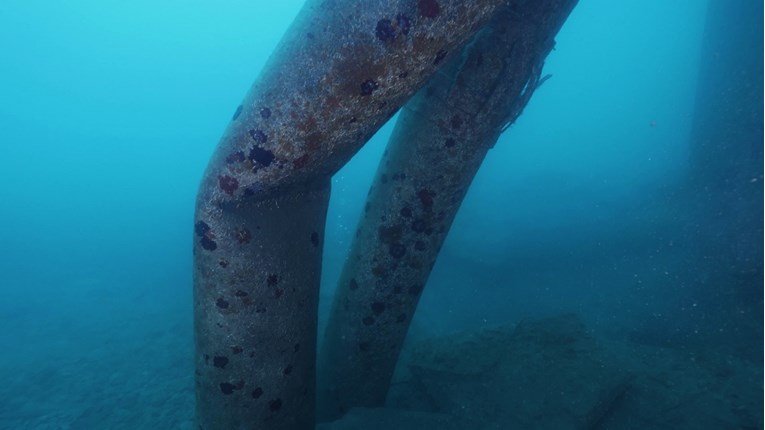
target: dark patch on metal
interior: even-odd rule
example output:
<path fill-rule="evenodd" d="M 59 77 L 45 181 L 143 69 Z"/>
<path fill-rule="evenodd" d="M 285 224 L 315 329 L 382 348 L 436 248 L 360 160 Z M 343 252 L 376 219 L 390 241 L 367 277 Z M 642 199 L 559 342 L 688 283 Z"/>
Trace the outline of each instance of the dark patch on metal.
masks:
<path fill-rule="evenodd" d="M 233 346 L 232 348 L 231 346 L 232 353 L 235 355 L 240 354 L 242 351 L 243 353 L 243 348 L 239 346 Z"/>
<path fill-rule="evenodd" d="M 311 233 L 310 239 L 312 244 L 316 247 L 320 246 L 319 245 L 319 238 L 318 233 L 314 231 L 314 232 Z"/>
<path fill-rule="evenodd" d="M 276 286 L 278 284 L 279 280 L 279 278 L 277 274 L 269 274 L 267 278 L 267 285 L 270 287 Z"/>
<path fill-rule="evenodd" d="M 227 309 L 229 306 L 229 302 L 224 299 L 223 297 L 219 297 L 216 301 L 216 306 L 222 309 Z"/>
<path fill-rule="evenodd" d="M 261 387 L 257 387 L 251 392 L 251 396 L 255 399 L 256 399 L 260 398 L 263 394 L 263 390 Z"/>
<path fill-rule="evenodd" d="M 366 79 L 360 86 L 360 90 L 361 88 L 360 94 L 363 96 L 367 96 L 372 95 L 373 92 L 379 88 L 379 86 L 377 82 L 373 80 L 369 79 Z"/>
<path fill-rule="evenodd" d="M 205 222 L 201 220 L 195 223 L 195 234 L 200 237 L 204 237 L 211 229 L 209 225 Z"/>
<path fill-rule="evenodd" d="M 418 9 L 421 16 L 428 18 L 434 18 L 440 14 L 440 6 L 437 0 L 418 0 Z"/>
<path fill-rule="evenodd" d="M 238 297 L 247 297 L 248 295 L 248 293 L 244 291 L 240 290 L 238 290 L 235 292 L 235 296 Z"/>
<path fill-rule="evenodd" d="M 201 245 L 204 249 L 209 251 L 213 251 L 217 249 L 217 243 L 211 239 L 207 236 L 203 236 L 200 241 Z"/>
<path fill-rule="evenodd" d="M 241 244 L 246 244 L 250 242 L 252 237 L 252 236 L 250 232 L 247 228 L 243 228 L 238 230 L 236 235 L 237 241 Z"/>
<path fill-rule="evenodd" d="M 258 146 L 253 146 L 250 150 L 248 155 L 248 159 L 254 163 L 258 163 L 260 165 L 264 167 L 268 167 L 274 160 L 275 156 L 272 151 L 262 148 Z"/>
<path fill-rule="evenodd" d="M 433 198 L 436 194 L 432 191 L 427 189 L 422 189 L 417 192 L 417 196 L 423 206 L 427 209 L 431 208 L 433 204 Z"/>
<path fill-rule="evenodd" d="M 283 369 L 283 373 L 285 376 L 290 374 L 292 372 L 293 368 L 293 366 L 291 365 L 289 365 Z"/>
<path fill-rule="evenodd" d="M 262 118 L 267 119 L 271 116 L 271 110 L 267 107 L 262 107 L 259 112 Z"/>
<path fill-rule="evenodd" d="M 443 60 L 447 55 L 448 51 L 442 49 L 437 52 L 433 62 L 434 65 L 437 65 L 443 61 Z"/>
<path fill-rule="evenodd" d="M 396 32 L 394 27 L 389 19 L 382 19 L 377 22 L 375 33 L 376 37 L 382 41 L 386 42 L 394 40 L 396 36 Z"/>
<path fill-rule="evenodd" d="M 350 290 L 354 291 L 358 289 L 359 287 L 358 283 L 355 279 L 351 279 L 349 283 L 349 286 Z"/>
<path fill-rule="evenodd" d="M 375 320 L 372 316 L 368 316 L 362 319 L 362 323 L 366 326 L 370 326 L 370 325 L 374 324 Z"/>
<path fill-rule="evenodd" d="M 218 368 L 223 369 L 224 369 L 227 364 L 229 363 L 229 359 L 227 357 L 223 356 L 214 356 L 213 359 L 213 365 Z"/>
<path fill-rule="evenodd" d="M 407 218 L 411 218 L 412 216 L 412 212 L 410 208 L 409 207 L 405 207 L 400 210 L 400 215 L 403 217 Z"/>
<path fill-rule="evenodd" d="M 225 268 L 227 268 L 229 264 L 227 260 L 223 258 L 220 258 L 218 263 L 220 267 Z"/>
<path fill-rule="evenodd" d="M 233 384 L 226 382 L 220 383 L 220 388 L 221 392 L 225 395 L 229 395 L 231 394 L 236 390 L 241 390 L 244 386 L 244 382 L 245 381 L 241 380 L 236 383 L 237 384 Z"/>

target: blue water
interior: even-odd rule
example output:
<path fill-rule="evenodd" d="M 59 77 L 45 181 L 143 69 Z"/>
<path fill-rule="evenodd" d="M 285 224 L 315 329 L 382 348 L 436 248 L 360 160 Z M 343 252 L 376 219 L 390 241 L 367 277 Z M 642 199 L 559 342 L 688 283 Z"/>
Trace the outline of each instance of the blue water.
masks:
<path fill-rule="evenodd" d="M 303 2 L 288 0 L 266 5 L 250 1 L 199 2 L 3 0 L 0 9 L 0 321 L 0 429 L 194 429 L 191 297 L 191 230 L 195 192 L 208 159 L 235 109 Z M 703 48 L 707 1 L 582 0 L 563 27 L 544 70 L 554 76 L 538 90 L 521 117 L 489 153 L 453 225 L 415 316 L 409 341 L 572 312 L 602 336 L 630 337 L 646 344 L 709 348 L 752 365 L 752 384 L 762 395 L 762 215 L 733 226 L 735 219 L 698 216 L 698 208 L 716 208 L 726 189 L 701 204 L 681 191 L 693 185 L 694 118 L 703 60 L 713 54 Z M 392 119 L 333 179 L 322 279 L 320 323 L 325 322 L 333 291 L 378 161 L 396 118 Z M 735 261 L 748 260 L 729 274 L 717 248 L 699 261 L 699 237 L 716 230 L 721 249 L 735 248 L 742 231 L 759 239 L 756 248 L 741 248 Z M 741 130 L 759 149 L 760 169 L 743 180 L 759 190 L 757 207 L 762 208 L 762 102 L 759 98 L 759 122 Z M 730 151 L 730 164 L 749 159 L 747 154 Z M 762 59 L 761 40 L 758 48 L 742 55 Z"/>

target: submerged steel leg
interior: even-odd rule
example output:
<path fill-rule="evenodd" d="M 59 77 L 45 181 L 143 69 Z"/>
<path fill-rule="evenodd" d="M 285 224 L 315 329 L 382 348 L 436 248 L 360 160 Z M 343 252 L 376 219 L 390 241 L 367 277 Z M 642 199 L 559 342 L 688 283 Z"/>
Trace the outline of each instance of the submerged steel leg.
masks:
<path fill-rule="evenodd" d="M 235 114 L 206 170 L 198 195 L 194 225 L 194 293 L 197 415 L 200 429 L 314 429 L 316 316 L 322 244 L 330 178 L 397 109 L 434 73 L 451 51 L 458 50 L 489 19 L 503 0 L 377 0 L 360 2 L 353 0 L 309 0 Z"/>
<path fill-rule="evenodd" d="M 513 2 L 499 13 L 463 52 L 435 76 L 403 109 L 378 169 L 364 212 L 338 285 L 320 358 L 320 419 L 334 419 L 352 406 L 381 406 L 384 402 L 401 347 L 421 293 L 454 217 L 480 164 L 505 127 L 513 123 L 543 79 L 540 75 L 544 60 L 554 45 L 553 38 L 575 4 L 575 0 L 529 0 Z"/>

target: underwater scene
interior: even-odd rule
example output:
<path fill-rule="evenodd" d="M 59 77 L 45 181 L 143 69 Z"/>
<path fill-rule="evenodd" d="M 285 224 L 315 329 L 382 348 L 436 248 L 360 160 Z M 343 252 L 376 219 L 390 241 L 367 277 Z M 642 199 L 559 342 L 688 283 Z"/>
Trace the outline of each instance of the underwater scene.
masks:
<path fill-rule="evenodd" d="M 763 3 L 758 0 L 464 0 L 102 1 L 3 0 L 0 4 L 0 380 L 0 430 L 174 429 L 191 430 L 364 430 L 437 428 L 441 430 L 763 429 Z"/>

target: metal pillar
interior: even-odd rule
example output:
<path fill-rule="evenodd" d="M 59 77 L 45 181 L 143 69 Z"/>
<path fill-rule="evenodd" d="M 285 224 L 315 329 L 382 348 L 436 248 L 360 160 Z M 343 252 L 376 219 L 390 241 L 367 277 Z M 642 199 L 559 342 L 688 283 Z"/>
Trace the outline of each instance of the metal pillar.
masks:
<path fill-rule="evenodd" d="M 368 200 L 337 289 L 320 358 L 320 420 L 334 420 L 352 406 L 383 406 L 400 350 L 419 299 L 453 219 L 480 164 L 503 130 L 515 121 L 535 90 L 544 80 L 541 74 L 544 59 L 553 47 L 553 38 L 575 4 L 575 0 L 523 0 L 513 2 L 501 11 L 473 41 L 406 104 L 399 118 L 377 172 Z"/>
<path fill-rule="evenodd" d="M 194 229 L 194 286 L 197 414 L 200 429 L 282 429 L 301 430 L 314 428 L 316 314 L 323 235 L 330 178 L 418 88 L 491 17 L 503 0 L 369 0 L 309 0 L 236 112 L 205 172 L 198 195 Z"/>

